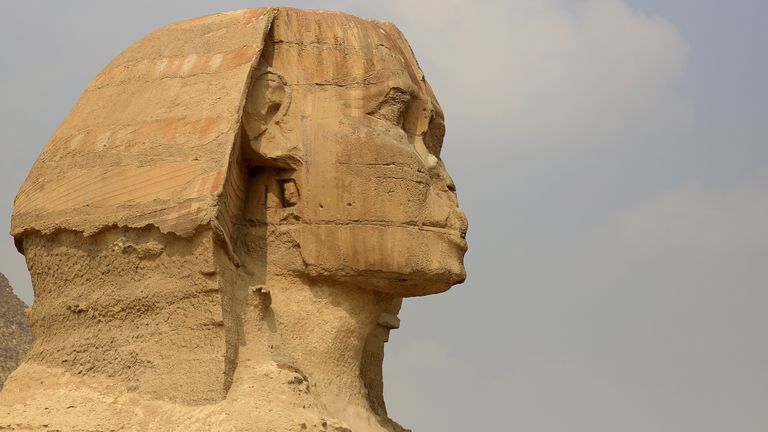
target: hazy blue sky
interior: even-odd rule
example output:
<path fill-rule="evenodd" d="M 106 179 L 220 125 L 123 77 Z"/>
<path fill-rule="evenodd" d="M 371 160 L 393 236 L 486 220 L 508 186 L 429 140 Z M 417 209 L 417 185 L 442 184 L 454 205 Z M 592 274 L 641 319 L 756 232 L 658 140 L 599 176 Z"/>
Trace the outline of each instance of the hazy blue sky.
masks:
<path fill-rule="evenodd" d="M 343 10 L 357 15 L 394 21 L 408 37 L 445 111 L 448 130 L 443 155 L 470 221 L 467 282 L 444 295 L 407 300 L 401 313 L 402 325 L 386 348 L 386 394 L 391 416 L 417 432 L 476 431 L 573 432 L 765 432 L 768 428 L 768 58 L 768 2 L 740 0 L 602 0 L 580 1 L 534 0 L 395 0 L 371 1 L 284 2 L 292 6 Z M 148 32 L 170 22 L 214 12 L 269 5 L 258 1 L 24 1 L 0 4 L 0 225 L 8 231 L 13 197 L 36 156 L 90 80 L 115 55 Z M 23 260 L 7 236 L 0 244 L 0 267 L 25 301 L 33 299 Z"/>

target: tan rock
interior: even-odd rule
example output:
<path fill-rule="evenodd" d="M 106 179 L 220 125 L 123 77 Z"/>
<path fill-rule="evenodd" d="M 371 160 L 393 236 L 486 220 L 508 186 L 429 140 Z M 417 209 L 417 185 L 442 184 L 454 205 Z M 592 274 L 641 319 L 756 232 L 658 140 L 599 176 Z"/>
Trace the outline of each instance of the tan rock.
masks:
<path fill-rule="evenodd" d="M 391 23 L 359 19 L 342 13 L 272 8 L 246 10 L 189 20 L 156 31 L 123 52 L 96 77 L 44 149 L 17 196 L 11 232 L 27 260 L 37 297 L 30 316 L 35 340 L 31 352 L 0 394 L 0 430 L 109 430 L 402 431 L 386 416 L 381 365 L 390 330 L 399 326 L 400 298 L 439 293 L 464 280 L 466 218 L 457 205 L 455 188 L 439 157 L 444 131 L 443 114 L 404 37 Z"/>

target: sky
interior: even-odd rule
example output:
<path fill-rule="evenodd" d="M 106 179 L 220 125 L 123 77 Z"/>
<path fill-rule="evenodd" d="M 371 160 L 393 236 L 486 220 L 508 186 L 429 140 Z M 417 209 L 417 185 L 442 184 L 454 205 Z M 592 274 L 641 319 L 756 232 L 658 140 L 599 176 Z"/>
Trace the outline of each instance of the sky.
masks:
<path fill-rule="evenodd" d="M 405 300 L 399 328 L 386 347 L 385 392 L 390 416 L 417 432 L 457 431 L 596 432 L 763 432 L 768 430 L 768 148 L 768 25 L 767 1 L 663 0 L 434 0 L 284 1 L 287 6 L 341 10 L 363 17 L 392 20 L 406 35 L 446 114 L 447 133 L 442 154 L 470 223 L 466 282 L 441 295 Z M 0 10 L 0 225 L 9 230 L 13 197 L 40 151 L 91 79 L 118 53 L 149 32 L 173 21 L 223 11 L 270 5 L 259 1 L 41 1 L 3 2 Z M 10 236 L 0 237 L 0 269 L 28 304 L 34 297 L 23 259 L 15 250 Z"/>

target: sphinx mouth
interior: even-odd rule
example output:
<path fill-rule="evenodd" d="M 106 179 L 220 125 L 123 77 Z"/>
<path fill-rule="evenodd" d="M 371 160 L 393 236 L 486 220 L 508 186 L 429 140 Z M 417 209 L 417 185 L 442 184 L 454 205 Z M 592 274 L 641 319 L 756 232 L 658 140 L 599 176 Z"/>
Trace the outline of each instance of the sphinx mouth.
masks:
<path fill-rule="evenodd" d="M 453 228 L 445 227 L 439 227 L 427 225 L 416 226 L 406 225 L 399 225 L 402 227 L 415 228 L 419 230 L 424 231 L 433 232 L 455 237 L 459 237 L 465 240 L 467 231 Z"/>
<path fill-rule="evenodd" d="M 307 226 L 362 226 L 388 228 L 399 228 L 433 233 L 442 235 L 457 241 L 461 244 L 466 244 L 466 238 L 467 230 L 445 227 L 426 225 L 422 225 L 402 223 L 396 223 L 373 221 L 350 221 L 346 222 L 303 222 L 300 224 Z"/>

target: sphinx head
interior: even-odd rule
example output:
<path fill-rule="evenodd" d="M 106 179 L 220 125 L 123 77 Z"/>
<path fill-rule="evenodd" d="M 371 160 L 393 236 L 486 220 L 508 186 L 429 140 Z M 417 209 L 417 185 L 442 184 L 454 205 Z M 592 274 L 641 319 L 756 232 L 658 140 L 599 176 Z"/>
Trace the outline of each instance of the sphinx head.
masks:
<path fill-rule="evenodd" d="M 463 256 L 466 250 L 467 220 L 457 203 L 455 186 L 439 156 L 445 130 L 443 112 L 402 34 L 390 23 L 366 21 L 347 16 L 343 25 L 301 26 L 301 15 L 288 12 L 275 22 L 246 98 L 243 114 L 243 156 L 251 173 L 261 177 L 249 198 L 248 213 L 271 227 L 272 250 L 283 250 L 287 244 L 298 248 L 300 256 L 283 253 L 269 264 L 310 277 L 353 284 L 406 297 L 441 292 L 464 280 Z M 329 15 L 328 19 L 340 19 L 339 15 Z"/>
<path fill-rule="evenodd" d="M 464 280 L 466 218 L 457 205 L 455 187 L 439 156 L 445 131 L 443 113 L 403 36 L 393 25 L 337 13 L 268 8 L 213 15 L 170 25 L 147 36 L 114 59 L 93 81 L 46 146 L 15 199 L 12 232 L 28 263 L 37 298 L 30 314 L 35 340 L 28 360 L 76 374 L 106 376 L 140 395 L 192 404 L 210 404 L 225 399 L 250 420 L 253 406 L 237 408 L 254 400 L 253 391 L 271 395 L 282 382 L 271 378 L 288 370 L 301 370 L 310 380 L 314 397 L 301 393 L 301 407 L 319 400 L 325 407 L 341 396 L 336 415 L 349 419 L 344 410 L 354 406 L 384 416 L 381 381 L 383 346 L 390 328 L 396 328 L 400 298 L 439 293 Z M 72 345 L 71 340 L 87 340 L 87 345 Z"/>

